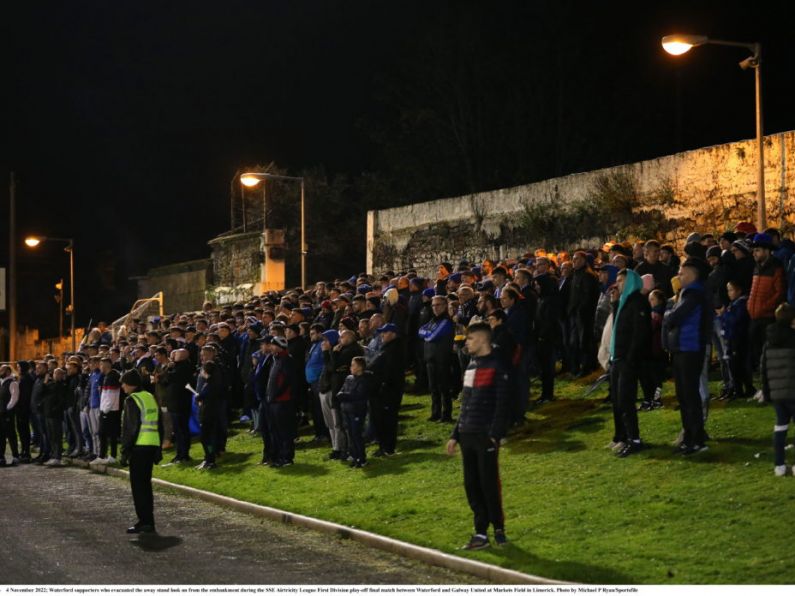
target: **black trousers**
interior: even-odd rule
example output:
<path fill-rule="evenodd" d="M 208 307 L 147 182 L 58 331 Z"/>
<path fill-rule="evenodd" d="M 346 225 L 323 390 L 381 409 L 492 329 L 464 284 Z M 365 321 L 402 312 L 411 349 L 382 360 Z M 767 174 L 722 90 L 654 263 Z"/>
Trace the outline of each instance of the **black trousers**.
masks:
<path fill-rule="evenodd" d="M 414 354 L 414 362 L 415 380 L 414 393 L 424 393 L 429 390 L 427 367 L 424 358 L 424 340 L 417 338 L 413 343 L 412 349 Z"/>
<path fill-rule="evenodd" d="M 142 525 L 150 525 L 154 526 L 152 476 L 152 472 L 156 455 L 158 448 L 153 446 L 136 446 L 131 449 L 129 464 L 129 474 L 133 500 L 138 521 Z"/>
<path fill-rule="evenodd" d="M 588 320 L 577 315 L 570 315 L 568 329 L 569 337 L 568 343 L 569 353 L 569 367 L 572 374 L 584 373 L 589 372 L 595 368 L 594 362 L 596 353 L 593 338 L 593 320 Z"/>
<path fill-rule="evenodd" d="M 117 449 L 120 432 L 121 418 L 121 411 L 111 411 L 106 413 L 100 412 L 99 434 L 100 442 L 100 458 L 105 458 L 108 453 L 108 448 L 110 445 L 110 454 L 115 459 L 117 455 Z"/>
<path fill-rule="evenodd" d="M 460 433 L 460 446 L 463 460 L 464 478 L 464 485 L 469 505 L 474 515 L 474 521 L 475 533 L 486 535 L 490 523 L 495 529 L 504 529 L 504 517 L 502 505 L 501 484 L 499 473 L 498 457 L 499 449 L 485 433 Z"/>
<path fill-rule="evenodd" d="M 218 412 L 209 411 L 200 417 L 200 437 L 204 452 L 204 461 L 208 463 L 215 463 L 216 458 L 217 446 Z"/>
<path fill-rule="evenodd" d="M 276 445 L 271 434 L 271 426 L 269 405 L 263 401 L 259 407 L 259 428 L 263 444 L 263 461 L 274 462 L 277 460 L 277 452 Z"/>
<path fill-rule="evenodd" d="M 56 418 L 47 417 L 45 420 L 50 447 L 50 455 L 52 459 L 60 460 L 62 456 L 63 438 L 63 416 Z"/>
<path fill-rule="evenodd" d="M 310 384 L 310 393 L 312 418 L 315 436 L 329 438 L 330 436 L 323 417 L 322 408 L 319 395 L 318 381 L 316 381 Z"/>
<path fill-rule="evenodd" d="M 638 367 L 632 365 L 624 360 L 616 360 L 611 367 L 611 392 L 614 420 L 614 441 L 640 441 L 637 412 L 635 403 L 637 398 L 638 388 Z"/>
<path fill-rule="evenodd" d="M 541 398 L 552 398 L 554 394 L 555 367 L 557 346 L 554 343 L 539 339 L 537 347 L 536 356 L 538 363 L 541 380 L 542 389 Z"/>
<path fill-rule="evenodd" d="M 650 359 L 641 362 L 639 373 L 639 379 L 643 394 L 644 401 L 649 402 L 653 401 L 656 389 L 661 386 L 665 379 L 665 361 L 660 359 Z"/>
<path fill-rule="evenodd" d="M 766 328 L 776 320 L 773 318 L 762 318 L 760 319 L 751 319 L 749 327 L 749 336 L 751 367 L 753 371 L 757 371 L 760 366 L 761 357 L 764 345 L 766 341 Z"/>
<path fill-rule="evenodd" d="M 189 422 L 190 414 L 179 412 L 169 412 L 172 422 L 175 437 L 176 457 L 183 460 L 187 460 L 191 457 L 189 456 L 191 436 L 190 433 Z"/>
<path fill-rule="evenodd" d="M 704 350 L 696 352 L 674 352 L 672 359 L 676 393 L 680 406 L 680 411 L 684 433 L 684 445 L 691 446 L 703 444 L 705 438 L 704 431 L 704 422 L 699 388 L 701 371 L 704 363 Z"/>
<path fill-rule="evenodd" d="M 69 431 L 69 447 L 70 451 L 83 451 L 84 440 L 80 420 L 80 410 L 76 405 L 67 408 L 65 415 Z"/>
<path fill-rule="evenodd" d="M 13 410 L 0 414 L 0 459 L 4 458 L 6 447 L 6 442 L 8 442 L 12 452 L 12 457 L 18 458 L 19 454 L 17 438 L 15 427 L 15 416 Z"/>
<path fill-rule="evenodd" d="M 447 419 L 452 417 L 452 397 L 450 392 L 451 380 L 451 363 L 449 357 L 439 357 L 441 358 L 431 359 L 426 361 L 426 368 L 432 400 L 432 418 L 437 419 Z"/>
<path fill-rule="evenodd" d="M 22 457 L 29 457 L 31 445 L 31 420 L 29 407 L 20 407 L 18 402 L 15 412 L 16 429 L 19 441 L 19 449 Z"/>
<path fill-rule="evenodd" d="M 750 352 L 748 344 L 744 341 L 737 341 L 733 351 L 730 356 L 729 364 L 731 371 L 733 386 L 737 397 L 751 397 L 755 391 L 753 384 L 751 360 Z"/>
<path fill-rule="evenodd" d="M 275 460 L 281 462 L 291 462 L 294 460 L 295 446 L 294 440 L 296 435 L 296 425 L 295 404 L 291 401 L 286 401 L 282 402 L 273 402 L 268 405 L 268 422 L 270 426 L 270 433 L 273 443 L 275 451 Z"/>
<path fill-rule="evenodd" d="M 388 453 L 394 453 L 396 448 L 397 435 L 398 431 L 398 414 L 402 397 L 402 391 L 396 396 L 390 393 L 384 392 L 380 398 L 371 402 L 370 411 L 381 451 Z"/>
<path fill-rule="evenodd" d="M 343 406 L 342 413 L 348 439 L 348 447 L 349 455 L 357 462 L 366 462 L 366 456 L 364 438 L 364 427 L 366 412 L 366 406 L 354 408 Z"/>

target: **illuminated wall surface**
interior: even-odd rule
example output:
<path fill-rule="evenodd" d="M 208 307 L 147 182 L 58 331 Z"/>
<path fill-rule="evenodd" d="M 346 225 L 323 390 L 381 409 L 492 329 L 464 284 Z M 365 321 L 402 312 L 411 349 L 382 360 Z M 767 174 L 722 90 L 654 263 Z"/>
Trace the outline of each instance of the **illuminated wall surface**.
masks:
<path fill-rule="evenodd" d="M 432 274 L 441 260 L 456 263 L 461 257 L 476 260 L 484 258 L 515 257 L 538 247 L 534 240 L 512 232 L 529 204 L 548 203 L 551 209 L 575 203 L 588 206 L 595 214 L 601 207 L 598 200 L 589 202 L 601 180 L 619 175 L 631 181 L 635 194 L 634 217 L 642 222 L 644 210 L 659 209 L 674 224 L 656 234 L 659 238 L 681 246 L 687 235 L 695 230 L 715 232 L 732 229 L 738 221 L 756 221 L 757 155 L 755 141 L 749 140 L 698 149 L 617 167 L 570 175 L 516 187 L 415 204 L 398 208 L 368 212 L 367 238 L 368 272 L 416 267 L 421 275 Z M 795 130 L 765 137 L 765 181 L 768 225 L 783 227 L 795 225 Z M 582 237 L 593 245 L 610 237 Z M 572 246 L 545 246 L 560 249 Z"/>

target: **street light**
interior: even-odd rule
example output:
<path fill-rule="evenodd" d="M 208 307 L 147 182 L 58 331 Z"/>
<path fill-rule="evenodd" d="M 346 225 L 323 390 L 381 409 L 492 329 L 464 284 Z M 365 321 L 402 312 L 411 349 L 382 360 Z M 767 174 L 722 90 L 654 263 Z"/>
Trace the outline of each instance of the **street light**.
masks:
<path fill-rule="evenodd" d="M 265 172 L 247 172 L 240 175 L 240 184 L 248 188 L 256 187 L 262 181 L 272 179 L 276 179 L 296 181 L 300 182 L 300 223 L 301 245 L 301 281 L 302 289 L 307 288 L 306 269 L 306 256 L 308 253 L 305 237 L 305 185 L 303 177 L 295 177 L 272 174 Z M 265 207 L 263 204 L 263 212 Z"/>
<path fill-rule="evenodd" d="M 76 352 L 76 345 L 75 322 L 76 317 L 75 302 L 75 288 L 74 265 L 74 250 L 73 239 L 69 238 L 60 238 L 36 236 L 30 236 L 25 239 L 24 243 L 31 248 L 36 248 L 44 241 L 63 242 L 67 244 L 64 250 L 69 253 L 70 259 L 70 304 L 68 309 L 71 316 L 71 326 L 72 352 Z"/>
<path fill-rule="evenodd" d="M 702 35 L 676 34 L 663 37 L 661 41 L 663 49 L 670 54 L 676 56 L 684 54 L 694 47 L 709 44 L 744 48 L 751 51 L 752 55 L 740 62 L 739 66 L 744 70 L 752 67 L 755 71 L 755 93 L 756 105 L 755 109 L 756 121 L 756 136 L 758 151 L 757 191 L 757 226 L 760 231 L 767 227 L 766 213 L 764 173 L 764 147 L 761 86 L 761 43 L 746 43 L 712 39 Z"/>

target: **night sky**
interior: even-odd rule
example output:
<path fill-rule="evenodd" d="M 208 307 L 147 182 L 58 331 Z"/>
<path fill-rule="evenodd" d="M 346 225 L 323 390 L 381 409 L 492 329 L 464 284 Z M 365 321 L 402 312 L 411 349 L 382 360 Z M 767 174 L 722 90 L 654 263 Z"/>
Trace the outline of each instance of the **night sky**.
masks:
<path fill-rule="evenodd" d="M 18 232 L 75 237 L 78 274 L 78 324 L 119 317 L 135 297 L 133 277 L 153 266 L 210 255 L 205 241 L 229 228 L 229 180 L 241 166 L 274 162 L 294 175 L 318 167 L 356 187 L 365 175 L 378 180 L 383 193 L 358 193 L 356 211 L 512 185 L 754 136 L 753 73 L 737 68 L 745 50 L 707 46 L 675 59 L 661 51 L 660 36 L 677 31 L 763 44 L 765 132 L 795 129 L 795 49 L 785 2 L 464 2 L 295 1 L 197 2 L 20 2 L 3 4 L 5 144 L 1 167 L 4 181 L 12 169 L 18 177 Z M 20 322 L 56 332 L 57 312 L 50 288 L 67 271 L 67 257 L 56 244 L 32 252 L 20 246 L 18 261 Z M 5 181 L 2 189 L 0 264 L 7 261 Z M 325 277 L 363 270 L 363 262 L 351 262 Z M 330 225 L 346 226 L 345 213 Z"/>

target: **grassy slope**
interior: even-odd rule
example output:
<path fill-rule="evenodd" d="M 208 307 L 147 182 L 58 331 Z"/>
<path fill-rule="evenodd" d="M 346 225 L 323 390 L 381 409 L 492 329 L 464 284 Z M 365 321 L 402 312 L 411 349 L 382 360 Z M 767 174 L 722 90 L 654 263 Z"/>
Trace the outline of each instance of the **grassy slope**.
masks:
<path fill-rule="evenodd" d="M 791 520 L 795 507 L 795 479 L 773 477 L 771 439 L 773 409 L 744 401 L 726 405 L 715 401 L 707 428 L 714 440 L 709 452 L 687 460 L 673 454 L 670 444 L 680 428 L 679 414 L 669 396 L 663 410 L 639 414 L 642 436 L 653 448 L 622 461 L 605 449 L 612 436 L 612 414 L 600 396 L 582 400 L 583 384 L 560 382 L 557 388 L 560 400 L 529 413 L 531 423 L 511 437 L 500 458 L 509 547 L 463 555 L 530 573 L 570 581 L 604 583 L 795 583 L 795 570 L 791 558 Z M 229 439 L 228 451 L 217 470 L 206 473 L 180 467 L 156 468 L 158 477 L 254 502 L 326 519 L 461 555 L 458 548 L 471 534 L 471 516 L 463 493 L 460 459 L 446 456 L 443 448 L 451 426 L 427 422 L 429 397 L 406 396 L 401 414 L 400 455 L 388 460 L 372 460 L 367 468 L 357 471 L 326 459 L 329 447 L 308 447 L 304 436 L 293 467 L 277 470 L 255 465 L 261 458 L 261 440 L 241 431 Z M 200 445 L 192 446 L 194 458 L 200 455 Z M 663 395 L 670 396 L 673 390 L 667 384 Z"/>

